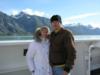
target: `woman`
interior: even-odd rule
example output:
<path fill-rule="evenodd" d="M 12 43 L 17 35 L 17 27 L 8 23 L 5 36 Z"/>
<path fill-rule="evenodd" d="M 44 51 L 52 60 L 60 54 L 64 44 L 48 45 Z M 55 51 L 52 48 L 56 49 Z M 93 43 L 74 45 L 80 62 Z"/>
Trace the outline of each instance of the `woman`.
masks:
<path fill-rule="evenodd" d="M 38 29 L 37 28 L 35 35 L 35 40 L 31 43 L 30 43 L 26 57 L 27 57 L 27 61 L 30 72 L 31 70 L 32 75 L 52 75 L 51 67 L 50 67 L 48 58 L 49 52 L 48 54 L 49 50 L 49 45 L 48 36 L 49 32 L 48 27 L 42 27 Z"/>

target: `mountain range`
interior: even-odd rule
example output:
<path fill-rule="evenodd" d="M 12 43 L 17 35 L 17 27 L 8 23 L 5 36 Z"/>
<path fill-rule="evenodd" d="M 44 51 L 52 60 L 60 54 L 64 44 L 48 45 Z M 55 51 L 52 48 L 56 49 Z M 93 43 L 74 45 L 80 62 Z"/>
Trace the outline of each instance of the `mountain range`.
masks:
<path fill-rule="evenodd" d="M 35 15 L 31 15 L 27 14 L 24 12 L 20 12 L 19 14 L 15 15 L 8 15 L 2 12 L 0 12 L 0 34 L 1 36 L 8 35 L 30 35 L 34 34 L 36 28 L 41 26 L 45 26 L 43 25 L 50 27 L 51 29 L 50 22 L 49 18 L 37 16 Z M 86 26 L 79 23 L 75 24 L 68 24 L 64 25 L 64 28 L 71 30 L 74 35 L 100 35 L 100 28 L 94 28 L 90 25 L 88 25 Z"/>

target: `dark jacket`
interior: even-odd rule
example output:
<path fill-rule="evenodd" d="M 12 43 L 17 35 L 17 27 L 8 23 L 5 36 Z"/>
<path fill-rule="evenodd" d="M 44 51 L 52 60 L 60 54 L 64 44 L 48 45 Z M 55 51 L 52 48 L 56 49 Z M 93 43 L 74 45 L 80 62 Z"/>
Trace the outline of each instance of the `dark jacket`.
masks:
<path fill-rule="evenodd" d="M 76 57 L 76 52 L 74 44 L 75 44 L 74 41 L 74 39 L 71 32 L 68 30 L 66 30 L 62 28 L 61 29 L 59 32 L 56 33 L 54 32 L 51 33 L 50 38 L 50 48 L 49 57 L 50 63 L 52 66 L 57 65 L 65 64 L 64 70 L 68 72 L 70 72 L 70 71 L 72 68 L 74 64 L 74 61 Z"/>

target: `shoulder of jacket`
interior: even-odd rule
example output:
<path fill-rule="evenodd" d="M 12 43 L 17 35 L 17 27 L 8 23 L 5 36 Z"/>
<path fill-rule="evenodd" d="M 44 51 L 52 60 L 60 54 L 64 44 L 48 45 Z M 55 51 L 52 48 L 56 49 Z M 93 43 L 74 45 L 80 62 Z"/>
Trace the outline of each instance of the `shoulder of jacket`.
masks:
<path fill-rule="evenodd" d="M 63 29 L 63 33 L 70 34 L 72 34 L 72 31 L 68 29 Z"/>
<path fill-rule="evenodd" d="M 38 43 L 34 40 L 28 45 L 32 46 L 36 46 L 36 43 Z"/>
<path fill-rule="evenodd" d="M 49 38 L 56 33 L 53 31 L 52 31 L 49 36 Z"/>

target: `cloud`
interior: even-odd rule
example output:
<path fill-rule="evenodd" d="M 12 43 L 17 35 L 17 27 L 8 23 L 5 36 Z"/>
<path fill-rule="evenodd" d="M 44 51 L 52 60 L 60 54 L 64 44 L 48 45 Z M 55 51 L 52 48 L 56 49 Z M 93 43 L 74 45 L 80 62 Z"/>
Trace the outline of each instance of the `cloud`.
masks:
<path fill-rule="evenodd" d="M 30 15 L 33 15 L 33 10 L 28 8 L 27 9 L 23 9 L 22 12 L 24 12 Z"/>
<path fill-rule="evenodd" d="M 99 27 L 100 29 L 100 22 L 96 21 L 92 21 L 90 24 L 94 27 L 97 28 L 95 27 Z"/>
<path fill-rule="evenodd" d="M 85 13 L 87 14 L 83 14 L 75 16 L 74 16 L 64 19 L 63 23 L 66 24 L 72 23 L 76 21 L 77 20 L 83 19 L 91 16 L 95 16 L 100 15 L 100 13 Z"/>
<path fill-rule="evenodd" d="M 45 12 L 39 11 L 34 11 L 31 9 L 28 8 L 23 10 L 22 11 L 30 15 L 34 15 L 41 16 L 45 16 Z"/>
<path fill-rule="evenodd" d="M 15 15 L 22 11 L 23 12 L 30 15 L 34 15 L 46 17 L 49 17 L 49 14 L 45 13 L 46 12 L 38 11 L 39 10 L 33 11 L 32 9 L 28 8 L 21 10 L 12 10 L 12 13 L 10 14 Z"/>
<path fill-rule="evenodd" d="M 11 13 L 11 15 L 16 15 L 20 12 L 17 10 L 12 10 Z"/>

